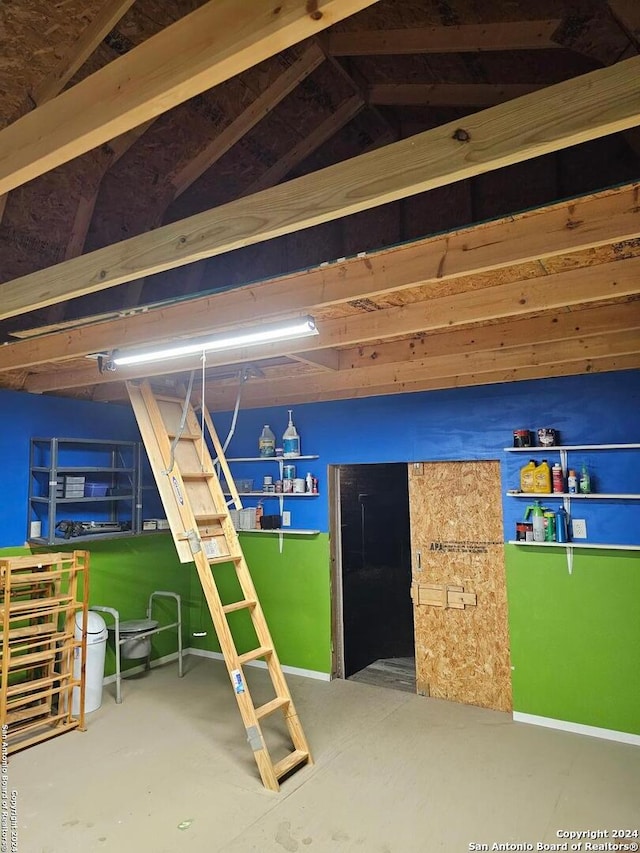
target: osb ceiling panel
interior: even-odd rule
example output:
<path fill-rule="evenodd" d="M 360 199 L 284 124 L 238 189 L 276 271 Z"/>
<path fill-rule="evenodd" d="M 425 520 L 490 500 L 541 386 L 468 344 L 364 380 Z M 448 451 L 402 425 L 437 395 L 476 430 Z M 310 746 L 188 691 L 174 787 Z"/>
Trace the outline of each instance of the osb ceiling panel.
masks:
<path fill-rule="evenodd" d="M 32 107 L 27 94 L 53 69 L 60 58 L 74 42 L 87 24 L 103 4 L 104 0 L 59 0 L 55 3 L 48 0 L 16 0 L 0 4 L 0 128 L 11 122 Z"/>

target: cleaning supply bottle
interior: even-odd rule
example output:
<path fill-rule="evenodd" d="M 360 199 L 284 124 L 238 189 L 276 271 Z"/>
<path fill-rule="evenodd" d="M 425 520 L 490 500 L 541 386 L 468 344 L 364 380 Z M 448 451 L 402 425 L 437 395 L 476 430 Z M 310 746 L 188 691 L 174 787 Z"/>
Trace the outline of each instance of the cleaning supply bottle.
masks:
<path fill-rule="evenodd" d="M 283 449 L 285 458 L 294 458 L 300 456 L 300 438 L 292 419 L 292 410 L 288 410 L 289 416 L 289 423 L 283 435 Z"/>
<path fill-rule="evenodd" d="M 575 470 L 571 469 L 568 474 L 567 485 L 567 489 L 568 493 L 573 494 L 577 493 L 578 487 L 578 479 Z"/>
<path fill-rule="evenodd" d="M 259 453 L 260 457 L 271 457 L 275 456 L 275 437 L 268 424 L 265 424 L 259 439 Z"/>
<path fill-rule="evenodd" d="M 552 487 L 554 493 L 564 493 L 564 477 L 562 467 L 560 463 L 556 462 L 552 468 Z"/>
<path fill-rule="evenodd" d="M 521 468 L 520 473 L 520 490 L 526 493 L 530 493 L 534 491 L 534 473 L 536 466 L 535 460 L 531 459 L 526 465 Z"/>
<path fill-rule="evenodd" d="M 582 465 L 579 481 L 579 489 L 580 493 L 585 494 L 589 494 L 591 491 L 591 483 L 589 474 L 585 462 Z"/>
<path fill-rule="evenodd" d="M 568 542 L 568 514 L 564 508 L 559 508 L 556 513 L 556 541 L 559 543 L 564 543 Z"/>
<path fill-rule="evenodd" d="M 261 519 L 264 513 L 262 501 L 259 501 L 256 507 L 255 514 L 255 528 L 259 530 L 261 529 Z"/>
<path fill-rule="evenodd" d="M 552 542 L 556 541 L 556 529 L 555 520 L 556 516 L 555 512 L 550 510 L 544 512 L 545 535 L 544 538 L 546 542 Z"/>
<path fill-rule="evenodd" d="M 545 542 L 545 524 L 544 509 L 538 500 L 536 500 L 533 505 L 528 506 L 523 519 L 526 521 L 530 515 L 532 516 L 533 528 L 533 538 L 534 542 Z"/>
<path fill-rule="evenodd" d="M 534 482 L 533 491 L 536 493 L 548 494 L 552 492 L 551 481 L 551 473 L 549 465 L 545 458 L 534 470 Z"/>

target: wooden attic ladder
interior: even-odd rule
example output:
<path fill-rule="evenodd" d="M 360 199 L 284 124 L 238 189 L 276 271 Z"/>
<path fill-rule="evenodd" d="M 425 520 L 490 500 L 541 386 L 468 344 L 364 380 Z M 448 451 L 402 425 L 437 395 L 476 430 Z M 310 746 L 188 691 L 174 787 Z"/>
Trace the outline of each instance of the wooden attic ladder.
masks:
<path fill-rule="evenodd" d="M 293 770 L 313 760 L 289 690 L 246 562 L 196 413 L 190 402 L 174 396 L 156 393 L 147 381 L 127 383 L 128 392 L 169 523 L 180 561 L 195 563 L 252 750 L 264 785 L 273 792 L 279 790 L 279 780 Z M 294 750 L 274 764 L 267 748 L 262 730 L 262 721 L 270 715 L 282 711 Z M 258 659 L 265 659 L 276 697 L 259 707 L 254 706 L 242 668 L 245 664 Z M 257 639 L 257 648 L 238 654 L 227 617 L 228 613 L 240 610 L 249 611 Z M 242 593 L 240 600 L 223 605 L 215 577 L 214 567 L 219 564 L 233 564 Z M 220 441 L 206 409 L 201 413 L 234 503 L 238 509 L 241 505 Z"/>

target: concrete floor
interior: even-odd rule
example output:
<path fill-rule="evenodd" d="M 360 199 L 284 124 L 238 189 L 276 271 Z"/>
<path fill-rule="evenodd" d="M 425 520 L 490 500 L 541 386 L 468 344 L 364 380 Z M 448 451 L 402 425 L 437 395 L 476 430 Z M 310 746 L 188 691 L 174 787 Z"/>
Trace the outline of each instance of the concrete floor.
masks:
<path fill-rule="evenodd" d="M 348 681 L 320 682 L 291 676 L 289 682 L 315 756 L 315 765 L 301 770 L 284 783 L 280 794 L 269 793 L 261 786 L 222 663 L 189 656 L 184 678 L 178 681 L 175 663 L 124 681 L 122 706 L 113 704 L 113 684 L 106 689 L 102 708 L 90 715 L 87 733 L 71 732 L 9 758 L 9 789 L 18 790 L 19 853 L 130 853 L 213 853 L 358 851 L 362 853 L 423 853 L 434 850 L 469 851 L 471 843 L 532 842 L 558 843 L 557 830 L 637 828 L 640 811 L 640 748 L 511 722 L 508 715 Z M 255 702 L 265 698 L 266 674 L 254 668 L 247 673 Z"/>

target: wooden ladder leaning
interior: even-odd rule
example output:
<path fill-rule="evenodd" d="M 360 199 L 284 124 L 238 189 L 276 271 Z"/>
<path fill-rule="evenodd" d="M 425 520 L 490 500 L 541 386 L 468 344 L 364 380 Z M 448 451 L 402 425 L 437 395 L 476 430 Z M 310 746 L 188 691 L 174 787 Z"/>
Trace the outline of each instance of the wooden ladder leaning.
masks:
<path fill-rule="evenodd" d="M 217 474 L 194 407 L 185 399 L 155 392 L 147 381 L 127 383 L 128 392 L 164 507 L 180 561 L 195 563 L 246 731 L 264 786 L 273 791 L 279 790 L 279 780 L 292 771 L 312 762 L 312 757 L 275 649 Z M 262 720 L 277 712 L 282 712 L 294 749 L 275 764 L 267 748 L 262 729 Z M 259 707 L 254 706 L 242 668 L 246 663 L 264 658 L 276 697 Z M 250 615 L 257 639 L 257 646 L 250 651 L 238 653 L 227 617 L 229 613 L 245 609 Z M 233 564 L 242 594 L 241 600 L 223 604 L 215 578 L 214 567 L 219 564 Z M 242 507 L 220 442 L 208 413 L 205 408 L 201 413 L 235 507 Z"/>

